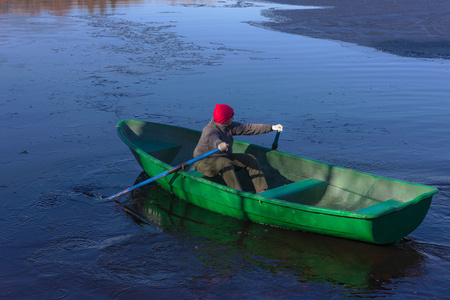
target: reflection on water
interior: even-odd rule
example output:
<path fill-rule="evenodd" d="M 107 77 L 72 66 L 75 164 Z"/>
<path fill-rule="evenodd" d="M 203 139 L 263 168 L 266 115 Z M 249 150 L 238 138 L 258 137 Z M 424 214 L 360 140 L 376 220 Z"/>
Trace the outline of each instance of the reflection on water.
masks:
<path fill-rule="evenodd" d="M 118 7 L 134 4 L 144 3 L 150 0 L 56 0 L 50 1 L 28 0 L 18 0 L 14 1 L 10 0 L 0 0 L 0 14 L 34 15 L 49 11 L 58 14 L 65 14 L 70 12 L 75 9 L 86 10 L 91 14 L 96 13 L 105 13 L 113 11 Z M 173 0 L 172 2 L 207 3 L 212 1 L 204 0 Z M 153 0 L 155 1 L 170 2 L 167 0 Z"/>
<path fill-rule="evenodd" d="M 21 14 L 28 15 L 39 14 L 43 12 L 49 11 L 62 14 L 69 12 L 76 7 L 78 8 L 85 9 L 92 13 L 97 11 L 103 13 L 114 7 L 120 3 L 127 2 L 139 3 L 146 0 L 130 0 L 126 1 L 124 0 L 120 1 L 108 0 L 79 0 L 75 1 L 67 0 L 42 1 L 36 0 L 18 1 L 4 0 L 0 0 L 0 14 Z"/>
<path fill-rule="evenodd" d="M 239 253 L 248 259 L 253 265 L 268 273 L 283 277 L 295 277 L 297 282 L 325 282 L 333 285 L 337 284 L 351 289 L 387 290 L 386 284 L 402 278 L 421 277 L 424 272 L 424 258 L 415 248 L 414 243 L 405 241 L 396 246 L 378 246 L 359 242 L 307 233 L 276 228 L 223 216 L 192 205 L 172 196 L 166 191 L 155 185 L 151 185 L 134 191 L 132 199 L 123 206 L 141 217 L 132 219 L 143 226 L 147 222 L 155 227 L 172 234 L 186 233 L 192 240 L 200 238 L 205 239 L 204 245 L 210 256 L 216 257 L 214 261 L 204 260 L 203 264 L 213 264 L 215 268 L 226 268 L 229 258 L 220 256 L 218 252 Z M 143 171 L 137 179 L 135 184 L 149 178 Z M 144 224 L 141 219 L 146 219 Z"/>

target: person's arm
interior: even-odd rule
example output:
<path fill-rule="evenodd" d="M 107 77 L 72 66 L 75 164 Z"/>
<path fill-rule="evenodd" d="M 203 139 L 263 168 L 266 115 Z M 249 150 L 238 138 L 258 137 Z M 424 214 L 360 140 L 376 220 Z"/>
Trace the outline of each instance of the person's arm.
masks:
<path fill-rule="evenodd" d="M 267 133 L 273 131 L 272 126 L 271 124 L 252 124 L 254 123 L 246 124 L 242 124 L 233 122 L 230 126 L 232 126 L 231 130 L 233 135 L 255 135 Z"/>

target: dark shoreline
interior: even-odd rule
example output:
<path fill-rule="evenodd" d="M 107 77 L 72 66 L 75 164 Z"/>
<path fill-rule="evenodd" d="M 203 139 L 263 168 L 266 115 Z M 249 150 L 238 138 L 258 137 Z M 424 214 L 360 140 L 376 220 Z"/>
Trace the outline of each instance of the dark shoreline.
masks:
<path fill-rule="evenodd" d="M 288 10 L 276 9 L 265 10 L 262 14 L 272 20 L 267 22 L 254 22 L 250 24 L 273 30 L 316 38 L 334 40 L 355 44 L 406 57 L 450 59 L 450 26 L 449 22 L 450 8 L 447 1 L 439 0 L 431 2 L 424 0 L 409 1 L 405 0 L 378 0 L 368 4 L 367 1 L 353 0 L 271 0 L 266 2 L 294 5 L 315 6 L 325 7 L 321 9 L 297 9 L 293 8 Z"/>

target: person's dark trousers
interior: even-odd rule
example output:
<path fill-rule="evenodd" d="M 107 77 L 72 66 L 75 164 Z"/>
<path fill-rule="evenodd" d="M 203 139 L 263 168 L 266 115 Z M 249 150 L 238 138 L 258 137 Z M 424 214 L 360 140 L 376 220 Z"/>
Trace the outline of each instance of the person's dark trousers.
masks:
<path fill-rule="evenodd" d="M 235 170 L 245 169 L 254 186 L 257 193 L 267 189 L 269 189 L 263 173 L 260 169 L 259 165 L 255 157 L 250 154 L 238 153 L 234 153 L 228 157 L 208 157 L 196 163 L 195 167 L 197 171 L 208 177 L 213 177 L 217 175 L 221 175 L 228 186 L 235 189 L 242 190 L 241 185 L 236 175 Z"/>

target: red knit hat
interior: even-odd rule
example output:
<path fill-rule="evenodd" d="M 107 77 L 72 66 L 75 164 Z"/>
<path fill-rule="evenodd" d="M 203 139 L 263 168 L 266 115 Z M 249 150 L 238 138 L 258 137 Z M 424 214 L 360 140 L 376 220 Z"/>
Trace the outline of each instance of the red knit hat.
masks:
<path fill-rule="evenodd" d="M 214 121 L 220 124 L 223 124 L 227 122 L 233 117 L 234 113 L 233 109 L 229 106 L 225 104 L 216 104 L 213 115 Z"/>

